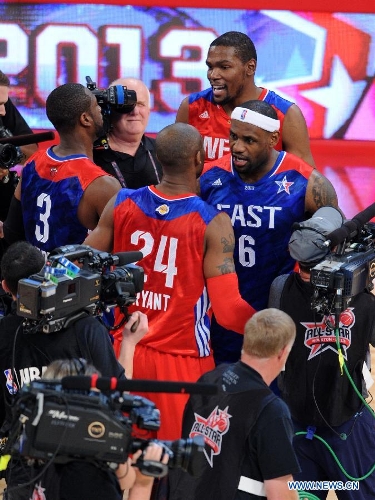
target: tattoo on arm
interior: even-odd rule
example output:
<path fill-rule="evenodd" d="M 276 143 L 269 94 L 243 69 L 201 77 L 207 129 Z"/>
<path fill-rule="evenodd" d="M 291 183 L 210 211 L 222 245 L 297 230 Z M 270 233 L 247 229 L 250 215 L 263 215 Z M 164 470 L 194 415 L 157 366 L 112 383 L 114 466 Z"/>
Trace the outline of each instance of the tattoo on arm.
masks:
<path fill-rule="evenodd" d="M 220 271 L 222 275 L 227 274 L 234 272 L 235 272 L 235 268 L 233 259 L 231 258 L 225 258 L 223 263 L 217 267 Z"/>
<path fill-rule="evenodd" d="M 234 236 L 230 234 L 228 238 L 224 237 L 222 237 L 221 242 L 223 246 L 223 253 L 233 252 L 234 251 L 235 245 Z"/>
<path fill-rule="evenodd" d="M 314 202 L 318 210 L 323 206 L 331 205 L 332 206 L 337 206 L 337 196 L 335 191 L 331 183 L 327 179 L 322 176 L 317 176 L 314 180 L 312 188 L 312 194 Z"/>

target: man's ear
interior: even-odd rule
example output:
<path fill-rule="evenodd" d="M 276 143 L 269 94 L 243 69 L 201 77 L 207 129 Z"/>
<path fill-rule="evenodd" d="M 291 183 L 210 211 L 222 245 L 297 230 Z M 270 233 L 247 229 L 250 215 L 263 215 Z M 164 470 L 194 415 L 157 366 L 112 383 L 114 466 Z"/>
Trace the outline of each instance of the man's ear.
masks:
<path fill-rule="evenodd" d="M 254 59 L 250 59 L 245 65 L 247 75 L 250 76 L 254 75 L 256 71 L 257 61 Z"/>
<path fill-rule="evenodd" d="M 202 153 L 199 149 L 199 152 L 198 150 L 195 156 L 195 163 L 196 165 L 200 165 L 205 161 L 203 160 L 202 159 Z"/>
<path fill-rule="evenodd" d="M 3 289 L 6 293 L 11 293 L 4 279 L 1 281 L 1 285 Z"/>
<path fill-rule="evenodd" d="M 280 133 L 279 131 L 275 131 L 270 134 L 270 147 L 274 148 L 278 142 L 280 137 Z"/>
<path fill-rule="evenodd" d="M 82 113 L 79 120 L 82 125 L 82 126 L 87 127 L 92 123 L 92 116 L 86 111 Z"/>

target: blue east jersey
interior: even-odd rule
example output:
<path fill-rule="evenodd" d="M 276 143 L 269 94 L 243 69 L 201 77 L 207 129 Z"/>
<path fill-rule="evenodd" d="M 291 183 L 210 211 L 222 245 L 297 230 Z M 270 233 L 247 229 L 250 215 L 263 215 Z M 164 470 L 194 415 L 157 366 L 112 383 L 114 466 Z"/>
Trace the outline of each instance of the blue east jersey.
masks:
<path fill-rule="evenodd" d="M 305 198 L 308 181 L 313 168 L 294 155 L 280 152 L 273 168 L 256 183 L 245 183 L 232 167 L 231 156 L 227 155 L 207 166 L 200 179 L 201 195 L 203 199 L 229 215 L 231 219 L 235 235 L 235 244 L 234 259 L 242 297 L 257 310 L 267 308 L 270 285 L 275 277 L 292 271 L 295 264 L 288 252 L 288 243 L 291 233 L 292 223 L 305 219 Z M 226 361 L 234 361 L 239 355 L 242 343 L 242 339 L 237 333 L 234 350 L 236 354 Z"/>

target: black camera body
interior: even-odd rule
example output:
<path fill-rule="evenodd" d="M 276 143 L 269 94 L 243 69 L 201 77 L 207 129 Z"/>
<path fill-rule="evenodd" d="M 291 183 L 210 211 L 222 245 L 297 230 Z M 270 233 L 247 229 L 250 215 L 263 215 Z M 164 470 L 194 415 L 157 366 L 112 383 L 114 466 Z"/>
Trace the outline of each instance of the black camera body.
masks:
<path fill-rule="evenodd" d="M 326 314 L 331 312 L 332 304 L 336 303 L 336 309 L 339 308 L 342 312 L 347 308 L 352 298 L 366 289 L 372 290 L 373 286 L 372 280 L 375 278 L 375 223 L 367 223 L 362 228 L 356 238 L 348 242 L 336 252 L 329 254 L 324 261 L 321 262 L 311 269 L 310 281 L 314 287 L 314 295 L 312 303 L 313 309 Z"/>
<path fill-rule="evenodd" d="M 56 248 L 49 256 L 49 260 L 40 273 L 33 275 L 28 278 L 19 280 L 17 299 L 17 314 L 25 318 L 24 325 L 24 332 L 29 333 L 40 331 L 47 333 L 52 333 L 68 326 L 69 322 L 85 314 L 101 316 L 105 311 L 118 305 L 124 313 L 127 307 L 136 301 L 137 294 L 143 290 L 144 276 L 143 268 L 134 264 L 130 264 L 113 268 L 119 263 L 120 257 L 124 260 L 128 254 L 130 259 L 139 260 L 143 254 L 137 252 L 139 258 L 134 258 L 133 252 L 116 255 L 98 251 L 86 245 L 70 245 Z M 68 259 L 75 260 L 81 267 L 77 266 Z"/>
<path fill-rule="evenodd" d="M 107 136 L 111 126 L 111 113 L 114 112 L 126 114 L 134 110 L 137 102 L 137 96 L 135 90 L 128 90 L 126 86 L 116 85 L 111 86 L 107 89 L 103 90 L 99 90 L 96 85 L 89 76 L 86 76 L 87 88 L 94 94 L 99 105 L 100 106 L 103 119 L 103 129 L 104 135 L 96 140 L 93 145 L 96 148 L 104 147 L 107 150 L 109 146 Z"/>
<path fill-rule="evenodd" d="M 9 169 L 21 162 L 25 158 L 19 146 L 16 146 L 12 144 L 4 143 L 6 144 L 0 144 L 0 168 Z M 3 126 L 0 126 L 0 139 L 4 139 L 9 138 L 14 136 L 8 129 Z"/>
<path fill-rule="evenodd" d="M 62 382 L 39 380 L 23 386 L 15 402 L 11 435 L 15 437 L 15 441 L 8 444 L 12 452 L 28 459 L 51 460 L 57 463 L 66 463 L 73 460 L 93 461 L 110 465 L 124 463 L 129 455 L 138 450 L 144 450 L 151 441 L 131 438 L 134 425 L 140 429 L 158 430 L 160 426 L 160 413 L 153 402 L 143 397 L 117 391 L 105 393 L 97 391 L 87 392 L 63 389 Z M 157 441 L 170 456 L 168 468 L 182 468 L 190 473 L 194 471 L 193 462 L 197 453 L 203 451 L 203 438 L 197 440 Z M 154 468 L 150 471 L 149 464 L 141 462 L 137 466 L 146 474 L 160 476 L 160 469 Z"/>
<path fill-rule="evenodd" d="M 111 86 L 107 89 L 103 90 L 99 90 L 96 86 L 96 82 L 93 82 L 89 76 L 86 76 L 87 87 L 95 96 L 104 116 L 110 115 L 111 111 L 114 111 L 118 113 L 130 113 L 135 108 L 137 101 L 137 96 L 135 90 L 128 90 L 126 86 L 116 85 Z"/>

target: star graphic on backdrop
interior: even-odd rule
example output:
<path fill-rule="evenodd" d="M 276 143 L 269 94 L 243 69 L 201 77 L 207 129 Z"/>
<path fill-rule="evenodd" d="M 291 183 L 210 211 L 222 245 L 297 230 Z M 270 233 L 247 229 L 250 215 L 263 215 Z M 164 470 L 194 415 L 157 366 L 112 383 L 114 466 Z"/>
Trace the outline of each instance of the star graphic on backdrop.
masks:
<path fill-rule="evenodd" d="M 275 181 L 275 182 L 279 187 L 277 193 L 278 194 L 284 191 L 288 194 L 290 194 L 290 190 L 288 189 L 295 183 L 287 181 L 286 176 L 281 180 L 283 181 Z"/>
<path fill-rule="evenodd" d="M 342 126 L 351 115 L 361 96 L 366 85 L 366 81 L 361 81 L 353 82 L 341 60 L 338 56 L 334 56 L 331 71 L 331 77 L 329 85 L 326 87 L 301 91 L 301 95 L 314 102 L 326 108 L 326 116 L 324 130 L 324 137 L 329 138 Z"/>

